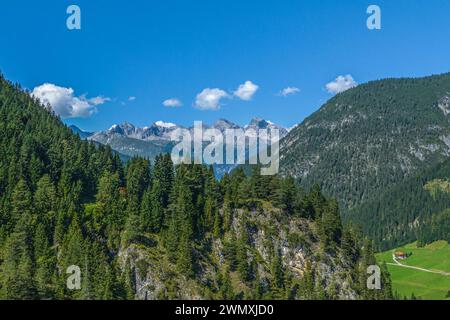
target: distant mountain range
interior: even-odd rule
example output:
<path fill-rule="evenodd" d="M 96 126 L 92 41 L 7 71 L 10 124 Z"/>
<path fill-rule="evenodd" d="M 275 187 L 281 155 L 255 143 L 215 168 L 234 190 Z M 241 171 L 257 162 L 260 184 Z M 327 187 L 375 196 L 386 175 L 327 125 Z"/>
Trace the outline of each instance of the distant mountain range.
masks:
<path fill-rule="evenodd" d="M 70 126 L 71 130 L 80 136 L 80 138 L 111 146 L 112 149 L 127 157 L 139 156 L 151 159 L 154 159 L 158 154 L 165 153 L 170 153 L 175 143 L 171 139 L 171 133 L 180 128 L 192 130 L 194 128 L 188 128 L 169 122 L 158 121 L 148 126 L 142 127 L 138 127 L 128 122 L 120 124 L 115 124 L 107 130 L 98 132 L 87 132 L 82 130 L 75 126 Z M 284 137 L 288 134 L 288 130 L 270 121 L 259 118 L 253 118 L 248 124 L 242 127 L 226 119 L 220 119 L 210 126 L 204 124 L 204 129 L 212 128 L 217 129 L 223 132 L 227 129 L 242 129 L 246 130 L 251 129 L 259 130 L 268 129 L 279 129 L 280 139 Z M 220 176 L 236 167 L 233 165 L 221 165 L 215 167 L 217 176 Z"/>

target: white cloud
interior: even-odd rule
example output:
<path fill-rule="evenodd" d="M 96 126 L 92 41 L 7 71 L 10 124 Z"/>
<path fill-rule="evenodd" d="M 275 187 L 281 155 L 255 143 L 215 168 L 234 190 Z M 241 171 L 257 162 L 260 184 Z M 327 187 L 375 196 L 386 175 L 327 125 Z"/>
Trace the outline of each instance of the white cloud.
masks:
<path fill-rule="evenodd" d="M 294 95 L 300 92 L 300 89 L 296 87 L 287 87 L 280 91 L 279 94 L 281 96 L 286 97 L 290 95 Z"/>
<path fill-rule="evenodd" d="M 234 92 L 234 95 L 242 100 L 248 101 L 252 99 L 253 95 L 258 91 L 259 87 L 259 86 L 255 84 L 250 81 L 246 81 L 244 84 L 240 85 L 238 89 Z"/>
<path fill-rule="evenodd" d="M 136 97 L 134 96 L 130 96 L 128 99 L 128 101 L 135 101 L 136 99 Z"/>
<path fill-rule="evenodd" d="M 107 102 L 111 101 L 111 99 L 107 97 L 99 96 L 97 97 L 95 97 L 88 100 L 89 103 L 95 106 L 103 104 Z M 86 99 L 84 98 L 86 97 L 82 96 L 83 99 Z"/>
<path fill-rule="evenodd" d="M 44 84 L 35 88 L 31 94 L 34 97 L 39 99 L 44 104 L 50 104 L 50 105 L 55 113 L 63 118 L 89 117 L 97 111 L 96 106 L 111 100 L 109 98 L 100 96 L 88 99 L 86 96 L 82 95 L 78 97 L 74 95 L 74 90 L 71 88 L 60 87 L 50 83 L 44 83 Z"/>
<path fill-rule="evenodd" d="M 195 105 L 198 109 L 205 110 L 216 110 L 220 109 L 221 105 L 220 103 L 221 99 L 226 98 L 230 97 L 229 96 L 226 92 L 220 89 L 216 88 L 213 89 L 207 88 L 200 93 L 196 96 L 196 100 Z"/>
<path fill-rule="evenodd" d="M 343 75 L 339 76 L 334 80 L 326 85 L 326 88 L 329 93 L 336 94 L 340 93 L 357 86 L 358 84 L 353 78 L 351 75 L 341 76 Z"/>
<path fill-rule="evenodd" d="M 183 105 L 181 101 L 180 100 L 175 98 L 171 98 L 164 101 L 163 104 L 166 107 L 172 108 L 181 107 Z"/>

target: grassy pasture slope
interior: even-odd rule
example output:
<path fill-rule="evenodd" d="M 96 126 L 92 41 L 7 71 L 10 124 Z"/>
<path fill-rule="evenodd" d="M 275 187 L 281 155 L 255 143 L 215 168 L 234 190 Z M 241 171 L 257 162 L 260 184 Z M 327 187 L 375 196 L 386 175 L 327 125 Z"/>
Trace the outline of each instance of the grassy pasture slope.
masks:
<path fill-rule="evenodd" d="M 436 272 L 445 272 L 450 273 L 450 245 L 445 241 L 439 241 L 422 248 L 417 248 L 416 242 L 397 249 L 384 252 L 377 255 L 377 259 L 380 263 L 384 262 L 388 263 L 388 268 L 392 278 L 394 291 L 403 296 L 409 297 L 414 293 L 415 296 L 424 299 L 439 300 L 450 299 L 450 275 L 447 276 L 442 274 L 426 272 L 419 270 L 411 269 L 396 265 L 392 257 L 393 252 L 398 251 L 413 253 L 409 258 L 400 262 L 401 264 L 425 269 Z"/>

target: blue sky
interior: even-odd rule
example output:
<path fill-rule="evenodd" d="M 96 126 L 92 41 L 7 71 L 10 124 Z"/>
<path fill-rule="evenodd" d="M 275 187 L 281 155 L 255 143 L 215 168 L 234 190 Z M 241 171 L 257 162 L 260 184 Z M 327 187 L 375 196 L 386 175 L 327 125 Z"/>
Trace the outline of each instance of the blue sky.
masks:
<path fill-rule="evenodd" d="M 47 83 L 63 88 L 72 88 L 74 93 L 66 93 L 98 111 L 90 116 L 66 119 L 66 123 L 75 124 L 86 130 L 101 130 L 126 120 L 142 127 L 160 119 L 188 126 L 195 120 L 211 122 L 219 118 L 225 118 L 245 125 L 253 116 L 259 116 L 288 127 L 300 122 L 317 109 L 333 94 L 326 91 L 326 85 L 341 75 L 351 75 L 358 84 L 385 77 L 420 76 L 450 71 L 450 2 L 446 0 L 419 1 L 413 0 L 365 1 L 361 0 L 257 1 L 228 0 L 162 1 L 51 0 L 29 1 L 3 1 L 0 5 L 0 68 L 6 77 L 30 90 Z M 207 88 L 220 90 L 228 95 L 215 110 L 203 110 L 196 106 L 196 96 Z M 378 4 L 382 11 L 382 30 L 372 31 L 366 27 L 366 9 L 371 4 Z M 82 30 L 69 31 L 66 26 L 66 8 L 74 3 L 81 8 Z M 255 93 L 242 99 L 232 93 L 248 80 L 259 88 Z M 176 97 L 183 103 L 182 107 L 170 108 L 163 106 L 163 101 Z M 299 88 L 300 92 L 284 97 L 276 93 L 287 87 Z M 94 97 L 110 98 L 96 103 Z"/>

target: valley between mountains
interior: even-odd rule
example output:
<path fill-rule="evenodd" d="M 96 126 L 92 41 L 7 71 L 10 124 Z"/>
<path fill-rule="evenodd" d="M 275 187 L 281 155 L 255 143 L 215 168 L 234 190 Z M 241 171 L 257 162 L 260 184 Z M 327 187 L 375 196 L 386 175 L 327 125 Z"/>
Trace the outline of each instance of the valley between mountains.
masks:
<path fill-rule="evenodd" d="M 414 241 L 424 236 L 425 230 L 434 216 L 438 215 L 450 205 L 445 196 L 437 199 L 424 189 L 425 184 L 437 179 L 447 179 L 450 173 L 446 169 L 450 153 L 450 73 L 422 78 L 386 79 L 364 84 L 335 96 L 316 112 L 290 131 L 260 118 L 255 118 L 243 128 L 254 128 L 259 129 L 278 128 L 282 139 L 280 155 L 282 175 L 294 177 L 305 188 L 311 188 L 315 183 L 319 183 L 325 194 L 338 200 L 346 222 L 357 222 L 366 234 L 376 241 L 377 247 L 384 249 Z M 170 133 L 181 126 L 159 121 L 148 127 L 138 128 L 126 122 L 121 125 L 115 125 L 106 131 L 95 133 L 86 133 L 72 126 L 72 130 L 83 138 L 109 145 L 126 158 L 137 155 L 153 159 L 159 154 L 170 152 L 173 145 L 170 140 Z M 230 121 L 221 119 L 210 127 L 221 130 L 241 127 Z M 219 178 L 232 171 L 236 166 L 215 167 Z M 416 201 L 418 194 L 421 200 Z"/>

